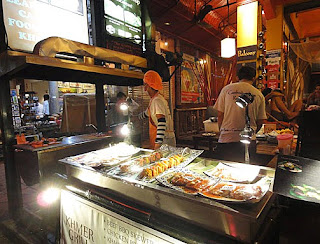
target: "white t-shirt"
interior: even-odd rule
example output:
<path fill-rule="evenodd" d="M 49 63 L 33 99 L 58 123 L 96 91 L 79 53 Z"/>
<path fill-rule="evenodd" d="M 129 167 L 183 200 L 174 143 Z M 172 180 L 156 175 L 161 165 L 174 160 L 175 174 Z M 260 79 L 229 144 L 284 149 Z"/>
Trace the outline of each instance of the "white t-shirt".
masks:
<path fill-rule="evenodd" d="M 158 93 L 151 101 L 149 106 L 150 112 L 149 116 L 151 116 L 151 118 L 157 128 L 158 120 L 156 116 L 157 114 L 161 114 L 165 116 L 166 120 L 166 127 L 164 143 L 166 138 L 175 138 L 174 130 L 173 126 L 173 122 L 169 107 L 167 102 L 164 97 L 160 94 Z"/>
<path fill-rule="evenodd" d="M 49 104 L 48 100 L 45 100 L 43 103 L 43 114 L 45 115 L 49 115 L 50 114 L 49 109 Z"/>
<path fill-rule="evenodd" d="M 39 102 L 36 106 L 36 115 L 40 116 L 42 118 L 44 114 L 43 112 L 44 108 L 44 106 L 40 103 Z"/>
<path fill-rule="evenodd" d="M 219 142 L 223 143 L 236 142 L 240 142 L 240 137 L 239 133 L 244 129 L 245 125 L 245 109 L 238 106 L 235 102 L 236 98 L 243 93 L 250 93 L 253 95 L 254 99 L 253 103 L 248 105 L 250 121 L 251 127 L 256 131 L 257 127 L 256 121 L 262 119 L 267 119 L 265 108 L 265 100 L 263 94 L 257 89 L 250 84 L 246 82 L 238 82 L 227 85 L 223 88 L 214 106 L 217 110 L 224 113 L 224 118 L 220 129 L 220 133 Z"/>

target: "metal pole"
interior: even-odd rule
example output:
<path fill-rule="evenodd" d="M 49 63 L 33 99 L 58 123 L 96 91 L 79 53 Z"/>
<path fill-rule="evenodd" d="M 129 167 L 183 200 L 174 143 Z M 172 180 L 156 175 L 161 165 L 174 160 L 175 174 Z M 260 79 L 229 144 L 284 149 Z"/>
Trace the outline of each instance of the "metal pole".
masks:
<path fill-rule="evenodd" d="M 59 97 L 58 82 L 54 81 L 49 81 L 49 93 L 50 97 L 49 102 L 49 108 L 50 114 L 55 114 L 59 113 Z"/>
<path fill-rule="evenodd" d="M 3 143 L 3 148 L 5 168 L 6 182 L 7 188 L 8 208 L 10 216 L 14 218 L 17 218 L 23 206 L 22 200 L 22 196 L 20 178 L 14 159 L 14 151 L 13 146 L 15 143 L 15 138 L 13 125 L 11 105 L 10 88 L 10 84 L 9 80 L 0 80 L 1 87 L 0 92 L 0 99 L 1 123 L 1 128 Z"/>
<path fill-rule="evenodd" d="M 102 83 L 97 83 L 95 84 L 96 90 L 96 117 L 98 132 L 106 132 L 107 128 L 106 127 L 105 108 L 104 94 L 103 85 Z"/>
<path fill-rule="evenodd" d="M 249 144 L 245 144 L 245 162 L 246 164 L 250 164 L 249 151 Z"/>

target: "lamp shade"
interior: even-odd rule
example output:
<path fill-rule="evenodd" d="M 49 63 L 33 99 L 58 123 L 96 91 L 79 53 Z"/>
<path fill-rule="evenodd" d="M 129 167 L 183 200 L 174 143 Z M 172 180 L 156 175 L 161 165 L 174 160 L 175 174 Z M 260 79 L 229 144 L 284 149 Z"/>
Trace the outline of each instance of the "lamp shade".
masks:
<path fill-rule="evenodd" d="M 236 38 L 226 38 L 222 40 L 221 41 L 221 57 L 228 58 L 229 58 L 235 55 L 236 54 L 235 39 Z"/>

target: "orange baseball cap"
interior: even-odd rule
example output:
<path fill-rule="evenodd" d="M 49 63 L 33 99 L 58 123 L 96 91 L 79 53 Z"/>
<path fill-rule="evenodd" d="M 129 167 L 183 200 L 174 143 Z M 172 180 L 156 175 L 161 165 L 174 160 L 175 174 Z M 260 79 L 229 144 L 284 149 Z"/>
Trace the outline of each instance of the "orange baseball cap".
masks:
<path fill-rule="evenodd" d="M 162 79 L 159 74 L 156 71 L 150 70 L 146 72 L 144 76 L 143 81 L 147 84 L 152 88 L 156 90 L 160 90 L 163 89 L 162 80 Z"/>

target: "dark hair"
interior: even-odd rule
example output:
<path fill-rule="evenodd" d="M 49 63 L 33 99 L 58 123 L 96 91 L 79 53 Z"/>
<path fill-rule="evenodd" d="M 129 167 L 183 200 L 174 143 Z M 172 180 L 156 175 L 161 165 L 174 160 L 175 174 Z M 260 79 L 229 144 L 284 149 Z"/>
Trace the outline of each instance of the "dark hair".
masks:
<path fill-rule="evenodd" d="M 49 100 L 49 95 L 48 94 L 44 94 L 43 98 L 44 96 L 44 100 Z"/>
<path fill-rule="evenodd" d="M 122 92 L 118 92 L 117 95 L 117 99 L 121 99 L 122 98 L 126 99 L 127 96 Z"/>
<path fill-rule="evenodd" d="M 249 66 L 242 66 L 239 70 L 237 75 L 240 81 L 241 80 L 243 79 L 250 80 L 252 81 L 255 78 L 256 74 L 256 70 L 253 68 Z"/>

